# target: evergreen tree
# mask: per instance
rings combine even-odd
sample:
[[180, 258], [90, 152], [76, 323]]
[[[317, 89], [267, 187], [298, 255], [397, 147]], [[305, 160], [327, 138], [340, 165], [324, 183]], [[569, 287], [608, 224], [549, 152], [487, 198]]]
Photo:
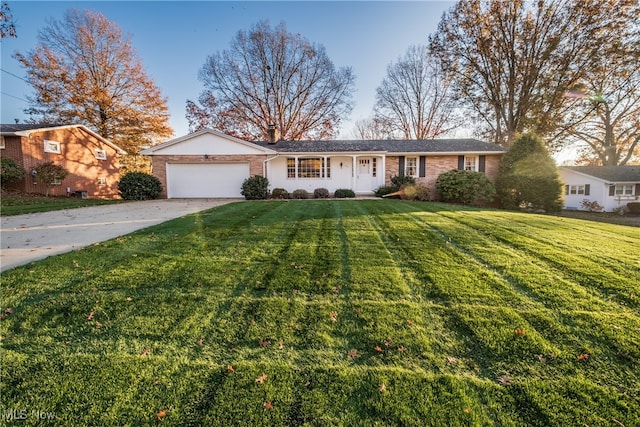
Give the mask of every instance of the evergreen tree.
[[562, 186], [554, 160], [549, 154], [542, 139], [534, 133], [527, 133], [518, 137], [508, 152], [504, 155], [499, 166], [499, 173], [496, 182], [497, 195], [503, 206], [508, 209], [526, 208], [543, 209], [547, 212], [558, 212], [562, 207]]

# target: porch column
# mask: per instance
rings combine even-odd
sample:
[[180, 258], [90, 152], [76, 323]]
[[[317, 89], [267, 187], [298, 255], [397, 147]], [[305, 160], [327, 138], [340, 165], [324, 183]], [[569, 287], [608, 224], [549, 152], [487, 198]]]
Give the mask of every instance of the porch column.
[[381, 186], [386, 186], [386, 155], [382, 154], [384, 155], [381, 155], [381, 170], [380, 170], [382, 178], [382, 182]]
[[352, 178], [351, 183], [352, 181], [351, 189], [355, 192], [356, 192], [357, 186], [357, 172], [356, 167], [357, 161], [357, 157], [356, 155], [352, 155]]

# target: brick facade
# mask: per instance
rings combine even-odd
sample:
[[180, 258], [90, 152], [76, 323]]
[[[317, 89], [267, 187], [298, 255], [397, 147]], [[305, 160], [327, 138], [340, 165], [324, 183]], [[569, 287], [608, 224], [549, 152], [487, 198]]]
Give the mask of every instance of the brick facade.
[[[435, 156], [426, 156], [425, 169], [425, 177], [416, 178], [417, 183], [427, 186], [429, 190], [430, 197], [435, 200], [440, 199], [436, 189], [436, 181], [439, 175], [454, 169], [458, 169], [458, 155], [437, 155]], [[499, 164], [502, 154], [497, 155], [485, 155], [485, 175], [494, 182], [497, 177]], [[399, 175], [399, 156], [387, 156], [386, 160], [385, 185], [391, 185], [391, 177]]]
[[[119, 155], [116, 149], [111, 145], [98, 138], [81, 127], [67, 126], [40, 131], [36, 130], [30, 131], [28, 136], [12, 135], [4, 135], [5, 148], [0, 150], [0, 157], [11, 158], [24, 167], [26, 171], [25, 178], [20, 182], [9, 185], [8, 188], [28, 193], [46, 194], [46, 185], [35, 181], [31, 174], [32, 170], [42, 163], [51, 162], [62, 167], [68, 171], [68, 175], [62, 180], [61, 184], [52, 186], [49, 190], [49, 196], [63, 196], [80, 191], [86, 192], [89, 198], [115, 198], [119, 197], [117, 186], [120, 178], [119, 173]], [[45, 140], [60, 143], [60, 153], [44, 152]], [[106, 160], [97, 159], [96, 150], [103, 150], [106, 154]]]

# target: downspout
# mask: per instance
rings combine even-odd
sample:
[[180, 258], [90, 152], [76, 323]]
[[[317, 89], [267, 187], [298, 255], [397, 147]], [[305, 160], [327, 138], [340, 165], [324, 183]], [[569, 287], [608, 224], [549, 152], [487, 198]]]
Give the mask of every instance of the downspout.
[[268, 179], [267, 172], [267, 162], [271, 162], [269, 161], [276, 159], [278, 156], [279, 158], [279, 153], [278, 153], [272, 157], [263, 160], [263, 176]]

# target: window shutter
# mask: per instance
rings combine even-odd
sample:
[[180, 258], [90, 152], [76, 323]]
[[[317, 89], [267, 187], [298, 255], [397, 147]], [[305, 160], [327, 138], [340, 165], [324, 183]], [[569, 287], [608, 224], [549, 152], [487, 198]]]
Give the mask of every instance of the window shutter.
[[405, 156], [399, 156], [399, 172], [398, 176], [403, 177], [405, 174]]
[[635, 187], [635, 196], [640, 196], [640, 184], [636, 184]]
[[569, 185], [565, 185], [565, 195], [568, 195], [569, 193], [570, 186]]
[[465, 167], [464, 161], [464, 157], [463, 155], [459, 155], [458, 158], [458, 170], [464, 170], [464, 165]]
[[585, 184], [585, 195], [590, 195], [590, 184]]
[[615, 194], [615, 187], [614, 185], [610, 185], [609, 188], [609, 196], [614, 196]]
[[480, 157], [479, 155], [479, 172], [485, 173], [486, 156], [485, 155], [481, 155]]
[[426, 175], [426, 156], [420, 156], [419, 159], [419, 177], [425, 177]]

